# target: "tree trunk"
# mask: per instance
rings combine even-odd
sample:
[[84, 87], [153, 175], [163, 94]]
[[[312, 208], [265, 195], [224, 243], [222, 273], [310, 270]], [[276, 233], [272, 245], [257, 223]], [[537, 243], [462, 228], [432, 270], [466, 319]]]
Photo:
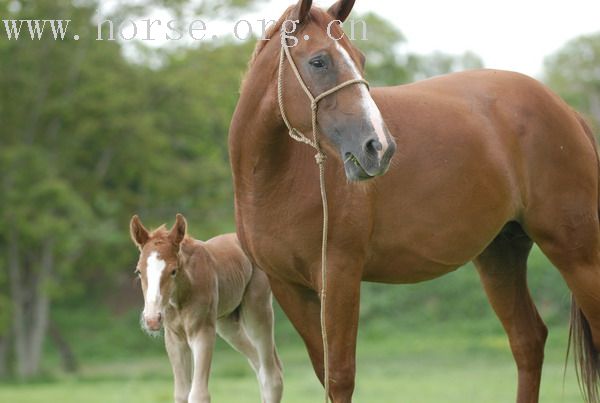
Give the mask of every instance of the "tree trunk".
[[[12, 233], [9, 237], [9, 276], [13, 309], [13, 323], [15, 350], [16, 368], [17, 376], [22, 379], [31, 378], [39, 373], [44, 339], [46, 335], [48, 326], [50, 303], [49, 296], [44, 288], [52, 273], [54, 264], [54, 245], [52, 239], [44, 242], [40, 262], [35, 259], [28, 260], [26, 265], [21, 264], [17, 234]], [[31, 266], [36, 266], [39, 262], [39, 271]]]
[[73, 373], [78, 370], [78, 363], [68, 341], [64, 337], [60, 331], [59, 327], [54, 321], [50, 320], [49, 327], [49, 334], [53, 342], [57, 348], [61, 357], [62, 364], [63, 368], [66, 372]]
[[9, 346], [9, 339], [7, 335], [3, 335], [5, 336], [0, 336], [0, 380], [8, 378], [9, 374], [9, 364], [8, 360]]
[[25, 291], [22, 285], [19, 254], [19, 241], [16, 233], [13, 229], [9, 234], [8, 257], [9, 279], [11, 297], [13, 305], [13, 313], [12, 328], [14, 336], [14, 342], [17, 376], [21, 377], [25, 377], [25, 371], [24, 364], [27, 353], [25, 314], [24, 310], [25, 300]]
[[[10, 369], [11, 337], [11, 321], [12, 309], [9, 295], [8, 282], [8, 268], [6, 264], [2, 264], [7, 262], [3, 260], [0, 263], [3, 267], [3, 271], [0, 275], [0, 358], [0, 380], [8, 378], [11, 373]], [[6, 247], [8, 245], [4, 244], [0, 251], [5, 258], [8, 255]]]

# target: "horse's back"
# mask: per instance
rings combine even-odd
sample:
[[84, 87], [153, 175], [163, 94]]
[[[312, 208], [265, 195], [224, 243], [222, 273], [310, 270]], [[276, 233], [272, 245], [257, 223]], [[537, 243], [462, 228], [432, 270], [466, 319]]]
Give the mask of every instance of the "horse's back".
[[[558, 209], [565, 206], [588, 215], [597, 208], [598, 171], [595, 146], [583, 129], [578, 117], [561, 99], [539, 82], [521, 74], [492, 70], [477, 70], [441, 76], [405, 86], [374, 88], [373, 96], [398, 144], [398, 150], [388, 174], [378, 179], [375, 185], [386, 190], [378, 193], [375, 224], [375, 252], [387, 257], [393, 249], [406, 251], [407, 258], [399, 258], [397, 264], [406, 266], [409, 260], [415, 268], [415, 280], [420, 280], [461, 265], [477, 256], [509, 221], [519, 221], [524, 227], [539, 228], [546, 224], [548, 213], [555, 217]], [[430, 265], [435, 262], [439, 266], [430, 273], [419, 265]], [[381, 278], [389, 282], [395, 270]]]

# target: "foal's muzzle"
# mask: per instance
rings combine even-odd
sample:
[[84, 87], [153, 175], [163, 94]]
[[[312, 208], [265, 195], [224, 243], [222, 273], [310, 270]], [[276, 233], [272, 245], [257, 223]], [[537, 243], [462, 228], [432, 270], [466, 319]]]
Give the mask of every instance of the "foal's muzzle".
[[158, 331], [161, 329], [162, 323], [162, 315], [160, 312], [154, 315], [148, 316], [147, 317], [144, 313], [144, 323], [148, 330], [153, 331]]

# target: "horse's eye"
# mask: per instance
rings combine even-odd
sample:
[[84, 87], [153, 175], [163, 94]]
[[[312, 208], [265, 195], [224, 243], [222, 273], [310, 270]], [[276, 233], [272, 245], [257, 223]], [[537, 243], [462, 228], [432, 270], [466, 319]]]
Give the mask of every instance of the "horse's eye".
[[174, 276], [177, 274], [177, 270], [175, 268], [173, 271], [172, 269], [171, 275]]
[[311, 59], [309, 62], [309, 64], [315, 68], [320, 69], [325, 68], [326, 66], [326, 64], [324, 60], [320, 57], [318, 57]]

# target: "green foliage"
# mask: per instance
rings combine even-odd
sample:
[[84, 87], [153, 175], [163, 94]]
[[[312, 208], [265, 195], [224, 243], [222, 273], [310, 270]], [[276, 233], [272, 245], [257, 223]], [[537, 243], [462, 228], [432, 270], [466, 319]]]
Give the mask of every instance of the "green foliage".
[[[439, 51], [429, 55], [422, 55], [406, 52], [403, 48], [407, 38], [390, 22], [384, 18], [373, 13], [368, 13], [361, 16], [354, 16], [349, 19], [354, 21], [355, 32], [354, 37], [354, 43], [365, 55], [367, 60], [366, 67], [366, 77], [374, 85], [397, 85], [415, 81], [433, 76], [466, 69], [472, 69], [484, 67], [481, 59], [476, 55], [470, 52], [458, 56], [445, 54]], [[345, 27], [347, 33], [351, 35], [351, 24], [346, 22]], [[361, 21], [365, 24], [367, 30], [363, 32]], [[363, 35], [368, 40], [362, 40]]]
[[[232, 194], [226, 148], [228, 125], [235, 103], [240, 80], [251, 51], [249, 45], [229, 44], [216, 45], [206, 44], [194, 50], [184, 50], [172, 55], [165, 53], [165, 63], [157, 70], [125, 59], [120, 43], [112, 41], [95, 41], [94, 15], [97, 2], [56, 2], [20, 1], [13, 18], [63, 17], [73, 19], [68, 30], [80, 34], [80, 40], [55, 41], [49, 38], [40, 40], [0, 41], [2, 72], [0, 76], [0, 173], [0, 256], [6, 256], [11, 238], [19, 257], [15, 260], [21, 264], [23, 294], [29, 296], [49, 295], [53, 301], [63, 300], [67, 306], [85, 299], [99, 302], [111, 297], [111, 291], [120, 277], [130, 275], [137, 253], [128, 238], [128, 220], [136, 212], [154, 226], [173, 219], [177, 211], [188, 215], [194, 236], [205, 237], [233, 229]], [[27, 305], [27, 299], [11, 295], [13, 302], [3, 292], [0, 298], [0, 333], [4, 333], [11, 302]], [[41, 255], [46, 250], [55, 267], [45, 271], [42, 283], [35, 280], [41, 271]], [[0, 288], [7, 289], [7, 279], [1, 277]]]
[[138, 213], [156, 227], [164, 221], [172, 222], [176, 212], [184, 212], [190, 219], [193, 235], [207, 237], [233, 228], [232, 193], [226, 145], [229, 120], [235, 106], [240, 80], [251, 52], [250, 44], [204, 44], [196, 49], [184, 49], [166, 57], [164, 65], [156, 70], [132, 63], [123, 56], [121, 46], [115, 41], [95, 41], [95, 28], [91, 23], [94, 10], [88, 6], [77, 7], [66, 1], [53, 3], [23, 2], [18, 17], [67, 14], [73, 20], [70, 29], [81, 34], [81, 41], [1, 41], [0, 57], [3, 61], [3, 73], [0, 77], [0, 91], [11, 96], [0, 98], [0, 119], [3, 123], [1, 139], [5, 195], [0, 197], [3, 215], [0, 230], [11, 224], [25, 235], [30, 248], [34, 237], [42, 238], [50, 235], [74, 251], [74, 243], [89, 245], [84, 256], [72, 256], [79, 268], [75, 276], [77, 283], [109, 286], [118, 272], [133, 264], [135, 249], [130, 245], [126, 228], [131, 214]]
[[80, 225], [89, 219], [90, 213], [89, 208], [69, 184], [59, 177], [56, 173], [53, 166], [43, 151], [33, 146], [26, 147], [20, 146], [2, 148], [0, 152], [0, 170], [5, 173], [3, 179], [4, 190], [0, 196], [0, 209], [2, 216], [0, 223], [0, 232], [6, 234], [11, 230], [18, 229], [22, 238], [34, 242], [39, 242], [49, 237], [54, 237], [58, 239], [70, 239], [78, 236], [86, 225]]
[[[365, 55], [366, 59], [366, 78], [375, 85], [396, 84], [409, 82], [411, 79], [411, 74], [406, 63], [406, 56], [402, 54], [401, 47], [406, 41], [404, 35], [393, 25], [383, 18], [373, 13], [368, 13], [362, 16], [352, 15], [349, 20], [354, 20], [356, 29], [353, 44], [359, 48]], [[366, 28], [366, 32], [362, 32], [360, 21], [364, 21]], [[350, 32], [349, 29], [346, 23], [346, 31]], [[363, 35], [368, 40], [362, 40]]]
[[556, 91], [574, 108], [590, 117], [596, 128], [600, 130], [600, 33], [582, 36], [569, 42], [556, 53], [546, 59], [545, 68], [545, 82]]

